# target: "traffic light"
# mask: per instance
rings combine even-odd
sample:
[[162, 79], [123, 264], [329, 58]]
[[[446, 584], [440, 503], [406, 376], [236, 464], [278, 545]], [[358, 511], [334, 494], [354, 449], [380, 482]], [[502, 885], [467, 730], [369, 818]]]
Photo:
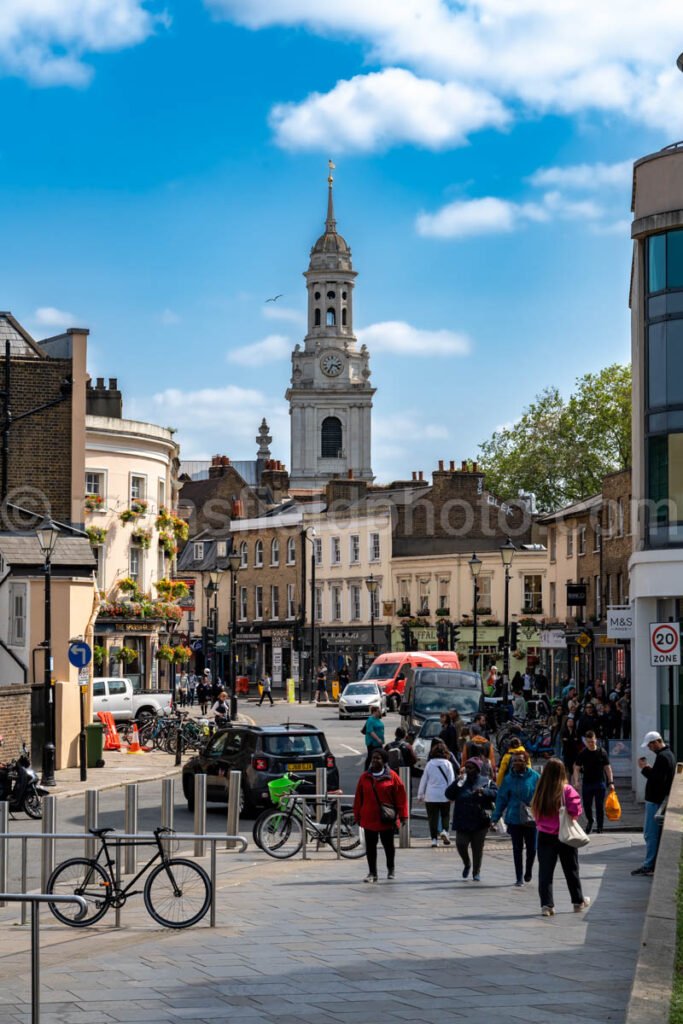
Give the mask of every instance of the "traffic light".
[[460, 628], [454, 623], [449, 623], [449, 632], [450, 650], [455, 651], [457, 643], [459, 638]]
[[320, 654], [327, 653], [328, 649], [328, 639], [324, 636], [320, 638]]
[[502, 635], [498, 637], [497, 644], [498, 651], [503, 651], [505, 646], [505, 639], [504, 635]]
[[409, 634], [409, 645], [410, 643], [409, 649], [413, 651], [418, 650], [419, 646], [418, 642], [414, 633], [410, 629]]
[[511, 622], [509, 632], [510, 642], [510, 646], [513, 650], [518, 648], [518, 644], [519, 624], [516, 622]]
[[404, 651], [409, 651], [411, 648], [411, 639], [412, 635], [409, 626], [407, 622], [404, 622], [401, 627], [402, 642], [404, 646]]
[[448, 650], [448, 626], [446, 622], [440, 619], [437, 624], [437, 644], [438, 650]]
[[204, 651], [206, 653], [215, 647], [216, 639], [216, 630], [212, 627], [207, 626], [202, 628], [202, 636]]

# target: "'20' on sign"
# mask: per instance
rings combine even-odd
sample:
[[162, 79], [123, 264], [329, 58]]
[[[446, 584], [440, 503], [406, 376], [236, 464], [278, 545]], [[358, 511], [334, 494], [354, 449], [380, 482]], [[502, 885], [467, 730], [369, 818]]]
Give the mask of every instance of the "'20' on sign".
[[650, 658], [652, 666], [673, 666], [680, 665], [681, 661], [680, 627], [678, 623], [664, 622], [666, 623], [650, 623]]

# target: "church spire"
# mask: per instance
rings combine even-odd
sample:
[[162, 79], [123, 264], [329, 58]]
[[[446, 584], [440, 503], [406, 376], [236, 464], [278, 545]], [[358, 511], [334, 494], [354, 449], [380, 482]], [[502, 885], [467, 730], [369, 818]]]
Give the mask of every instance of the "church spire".
[[334, 215], [333, 192], [333, 184], [334, 180], [332, 172], [335, 168], [335, 164], [330, 160], [328, 160], [328, 167], [329, 171], [328, 178], [328, 200], [326, 224], [326, 233], [336, 233], [336, 221]]

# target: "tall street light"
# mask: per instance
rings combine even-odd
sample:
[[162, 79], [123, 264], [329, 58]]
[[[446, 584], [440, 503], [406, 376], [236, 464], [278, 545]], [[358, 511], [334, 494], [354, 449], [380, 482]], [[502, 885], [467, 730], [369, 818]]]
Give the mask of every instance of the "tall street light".
[[220, 583], [224, 569], [217, 567], [209, 572], [209, 578], [211, 582], [213, 597], [214, 597], [213, 610], [214, 648], [214, 667], [217, 677], [224, 675], [219, 670], [218, 643], [219, 624], [218, 621], [218, 596], [220, 587]]
[[230, 636], [229, 669], [230, 705], [231, 720], [235, 721], [238, 705], [236, 690], [236, 622], [237, 600], [237, 577], [241, 564], [241, 555], [236, 551], [232, 551], [228, 558], [228, 565], [230, 576]]
[[509, 657], [510, 653], [509, 632], [509, 595], [510, 569], [516, 549], [516, 548], [509, 536], [506, 543], [500, 547], [501, 558], [505, 569], [504, 614], [504, 646], [503, 669], [503, 683], [505, 690], [504, 696], [507, 696], [507, 688], [509, 681]]
[[43, 692], [45, 729], [44, 736], [42, 762], [42, 785], [53, 788], [56, 784], [55, 774], [56, 762], [56, 739], [54, 694], [52, 682], [53, 662], [51, 643], [51, 560], [59, 534], [59, 530], [48, 515], [36, 530], [39, 546], [44, 559], [45, 590], [44, 609], [44, 630], [45, 636], [44, 687]]
[[[316, 671], [316, 609], [315, 605], [316, 573], [315, 543], [316, 533], [315, 527], [304, 527], [301, 532], [301, 553], [302, 569], [301, 592], [301, 640], [302, 656], [304, 652], [303, 629], [306, 618], [306, 540], [310, 540], [312, 547], [311, 556], [310, 587], [311, 619], [310, 666], [310, 687], [309, 698], [312, 703], [313, 697], [314, 675]], [[300, 676], [299, 701], [301, 704], [301, 696], [304, 678], [304, 670], [300, 659]]]
[[478, 617], [478, 603], [479, 595], [478, 578], [480, 574], [482, 563], [474, 552], [468, 563], [473, 583], [473, 628], [471, 666], [473, 671], [477, 672], [478, 656], [478, 637], [477, 633]]
[[375, 646], [375, 596], [378, 590], [379, 585], [379, 581], [374, 578], [374, 574], [365, 580], [366, 586], [370, 596], [371, 637], [372, 657], [376, 657]]

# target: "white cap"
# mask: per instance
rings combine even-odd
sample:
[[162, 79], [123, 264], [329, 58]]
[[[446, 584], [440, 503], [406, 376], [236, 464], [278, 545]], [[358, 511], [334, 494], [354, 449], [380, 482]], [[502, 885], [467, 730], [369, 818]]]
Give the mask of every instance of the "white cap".
[[640, 748], [647, 748], [650, 743], [656, 741], [662, 741], [662, 737], [657, 731], [651, 731], [646, 734]]

